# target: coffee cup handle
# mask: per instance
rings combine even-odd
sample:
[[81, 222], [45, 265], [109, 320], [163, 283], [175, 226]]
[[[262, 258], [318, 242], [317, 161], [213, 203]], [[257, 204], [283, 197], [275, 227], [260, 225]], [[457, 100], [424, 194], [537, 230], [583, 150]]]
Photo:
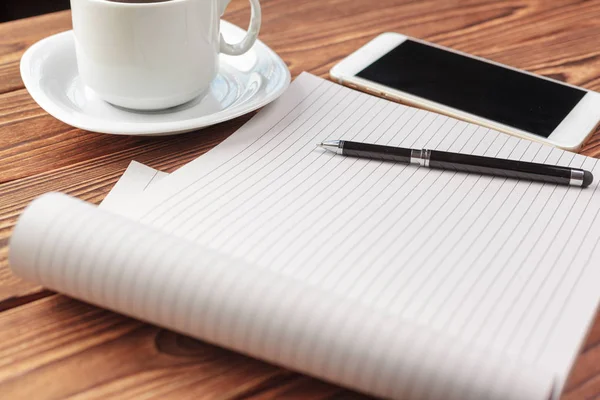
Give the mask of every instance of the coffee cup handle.
[[239, 42], [235, 44], [231, 44], [226, 42], [222, 35], [220, 35], [220, 51], [221, 53], [234, 56], [244, 54], [252, 47], [256, 40], [261, 26], [261, 8], [258, 0], [249, 0], [251, 7], [251, 15], [249, 27], [246, 36]]

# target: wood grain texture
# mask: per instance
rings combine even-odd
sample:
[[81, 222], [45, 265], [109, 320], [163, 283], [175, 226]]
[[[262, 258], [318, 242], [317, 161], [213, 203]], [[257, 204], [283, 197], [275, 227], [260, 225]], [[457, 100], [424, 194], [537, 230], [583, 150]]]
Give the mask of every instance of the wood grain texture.
[[[71, 28], [69, 11], [0, 24], [0, 338], [0, 398], [122, 398], [295, 399], [365, 399], [360, 395], [305, 377], [53, 293], [12, 276], [7, 264], [8, 241], [18, 215], [33, 198], [48, 191], [61, 191], [98, 204], [132, 159], [170, 172], [212, 148], [245, 122], [248, 116], [201, 131], [173, 137], [157, 138], [119, 137], [82, 132], [50, 117], [29, 97], [19, 76], [19, 60], [26, 48], [42, 38]], [[447, 0], [380, 0], [374, 3], [360, 0], [261, 0], [264, 16], [260, 39], [279, 53], [295, 76], [304, 70], [325, 77], [333, 64], [383, 31], [397, 31], [595, 90], [600, 89], [600, 1], [552, 0]], [[571, 400], [600, 398], [600, 323], [597, 318], [570, 378], [562, 399]], [[246, 0], [233, 0], [224, 18], [243, 27], [250, 17]], [[584, 146], [582, 154], [600, 157], [600, 134], [595, 134]]]

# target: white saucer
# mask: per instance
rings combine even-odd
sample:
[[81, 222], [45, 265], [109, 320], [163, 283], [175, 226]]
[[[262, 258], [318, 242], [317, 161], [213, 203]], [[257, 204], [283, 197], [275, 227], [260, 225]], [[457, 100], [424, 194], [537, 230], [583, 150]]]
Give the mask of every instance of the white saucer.
[[[284, 62], [261, 41], [257, 41], [249, 52], [241, 56], [220, 55], [220, 72], [211, 85], [211, 90], [206, 96], [167, 110], [146, 112], [131, 111], [113, 106], [103, 101], [82, 84], [78, 72], [72, 31], [68, 31], [41, 40], [26, 51], [21, 60], [21, 75], [27, 89], [35, 101], [48, 113], [67, 124], [89, 131], [113, 134], [140, 135], [161, 135], [187, 132], [235, 118], [264, 106], [282, 94], [290, 83], [290, 73]], [[230, 42], [240, 41], [246, 31], [225, 21], [221, 21], [221, 33]]]

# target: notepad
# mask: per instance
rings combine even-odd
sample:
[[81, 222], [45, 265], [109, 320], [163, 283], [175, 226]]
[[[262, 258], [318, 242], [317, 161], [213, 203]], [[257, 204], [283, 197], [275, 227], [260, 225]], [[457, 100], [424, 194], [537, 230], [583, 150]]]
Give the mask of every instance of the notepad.
[[600, 176], [596, 160], [364, 94], [305, 73], [297, 78], [287, 92], [212, 151], [136, 193], [134, 205], [125, 194], [104, 211], [55, 193], [39, 199], [22, 216], [11, 243], [11, 266], [18, 275], [70, 295], [255, 357], [367, 393], [390, 398], [429, 399], [543, 399], [558, 396], [597, 308], [600, 252], [600, 196], [597, 182], [586, 189], [336, 156], [316, 148], [316, 144], [326, 139], [345, 139], [405, 147], [426, 148], [584, 168]]

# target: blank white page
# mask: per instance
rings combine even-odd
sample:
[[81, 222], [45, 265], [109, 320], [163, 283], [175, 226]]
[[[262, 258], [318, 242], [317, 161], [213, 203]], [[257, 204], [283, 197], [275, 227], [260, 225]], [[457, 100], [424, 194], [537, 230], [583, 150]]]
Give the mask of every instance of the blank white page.
[[[341, 295], [378, 307], [387, 312], [544, 367], [564, 380], [596, 310], [599, 295], [594, 283], [600, 280], [600, 195], [597, 188], [600, 169], [596, 160], [364, 94], [304, 73], [299, 77], [286, 93], [213, 150], [150, 187], [133, 217], [167, 232]], [[328, 139], [345, 139], [397, 146], [434, 149], [585, 168], [594, 172], [597, 181], [586, 189], [423, 168], [372, 160], [347, 158], [319, 150], [315, 144]]]

